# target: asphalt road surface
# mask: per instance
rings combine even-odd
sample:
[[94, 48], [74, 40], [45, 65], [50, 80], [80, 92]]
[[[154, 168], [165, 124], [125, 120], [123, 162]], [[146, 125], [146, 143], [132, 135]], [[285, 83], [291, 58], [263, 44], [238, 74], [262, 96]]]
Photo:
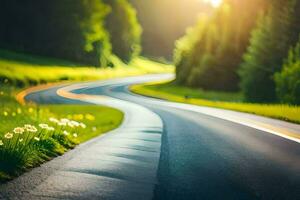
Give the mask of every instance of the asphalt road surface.
[[87, 103], [107, 105], [121, 109], [125, 114], [125, 120], [121, 127], [101, 137], [96, 138], [82, 145], [70, 152], [43, 165], [0, 187], [0, 198], [5, 199], [107, 199], [142, 200], [146, 199], [165, 200], [196, 200], [205, 199], [212, 200], [275, 199], [282, 200], [286, 199], [295, 200], [300, 199], [300, 141], [296, 138], [291, 137], [285, 133], [300, 134], [300, 126], [290, 123], [258, 116], [226, 110], [202, 107], [178, 103], [173, 103], [132, 94], [127, 89], [128, 85], [156, 80], [171, 79], [172, 75], [150, 75], [145, 76], [86, 83], [82, 83], [52, 88], [27, 95], [25, 99], [41, 103]]

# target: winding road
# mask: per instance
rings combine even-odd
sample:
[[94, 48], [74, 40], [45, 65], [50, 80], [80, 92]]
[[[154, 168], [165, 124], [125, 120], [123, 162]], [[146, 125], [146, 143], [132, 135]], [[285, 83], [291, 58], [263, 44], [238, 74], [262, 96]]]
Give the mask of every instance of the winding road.
[[120, 200], [201, 200], [221, 200], [225, 199], [234, 200], [262, 199], [295, 200], [300, 199], [300, 125], [248, 114], [225, 110], [170, 102], [141, 96], [130, 93], [127, 88], [132, 84], [161, 80], [172, 79], [173, 75], [163, 74], [118, 79], [58, 86], [31, 93], [26, 96], [26, 101], [34, 101], [38, 103], [79, 103], [100, 104], [117, 108], [125, 112], [125, 120], [119, 128], [103, 136], [94, 139], [65, 154], [39, 167], [0, 187], [0, 199], [97, 199]]

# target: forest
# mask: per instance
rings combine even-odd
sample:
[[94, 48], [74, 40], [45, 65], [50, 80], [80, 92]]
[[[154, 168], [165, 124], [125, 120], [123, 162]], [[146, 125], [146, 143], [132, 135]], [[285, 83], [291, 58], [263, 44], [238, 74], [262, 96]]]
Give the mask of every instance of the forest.
[[113, 67], [117, 65], [116, 60], [120, 60], [124, 63], [128, 63], [140, 54], [147, 57], [171, 61], [173, 51], [173, 61], [176, 68], [176, 84], [210, 91], [229, 92], [242, 92], [245, 102], [300, 104], [300, 60], [300, 0], [220, 0], [220, 5], [213, 7], [198, 0], [166, 0], [162, 1], [154, 0], [54, 0], [50, 1], [28, 0], [2, 0], [0, 10], [0, 48], [19, 52], [23, 52], [73, 61], [78, 63], [101, 67]]
[[[2, 48], [35, 53], [70, 59], [75, 59], [81, 62], [95, 63], [100, 64], [98, 60], [92, 60], [93, 56], [93, 51], [91, 50], [91, 44], [102, 47], [98, 49], [102, 56], [103, 67], [109, 59], [111, 51], [126, 60], [142, 51], [143, 55], [150, 57], [164, 57], [171, 60], [175, 40], [184, 35], [185, 30], [188, 26], [192, 26], [197, 20], [197, 15], [208, 7], [197, 0], [142, 0], [90, 0], [86, 1], [82, 0], [56, 0], [44, 2], [36, 0], [2, 0], [0, 10], [1, 21], [0, 34], [0, 47]], [[87, 30], [87, 26], [91, 25], [98, 23], [92, 30]], [[64, 44], [75, 47], [71, 53]], [[119, 54], [128, 50], [129, 55], [121, 55]], [[93, 38], [99, 33], [98, 39]], [[84, 28], [82, 23], [86, 24]], [[185, 12], [189, 9], [189, 13]], [[64, 39], [68, 36], [68, 40]], [[98, 41], [98, 45], [94, 43]]]
[[18, 0], [2, 0], [0, 10], [0, 47], [5, 49], [64, 59], [86, 64], [97, 66], [112, 66], [111, 56], [116, 55], [125, 62], [129, 62], [131, 58], [140, 53], [140, 39], [142, 31], [137, 19], [135, 9], [125, 0], [118, 0], [114, 1], [104, 0], [53, 0], [49, 1], [29, 0], [20, 1]]
[[176, 48], [174, 54], [174, 61], [176, 66], [177, 84], [208, 90], [235, 92], [241, 90], [246, 102], [272, 103], [277, 102], [293, 104], [300, 104], [300, 0], [253, 0], [249, 1], [231, 0], [224, 0], [222, 4], [210, 15], [205, 15], [200, 17], [196, 25], [188, 30], [185, 36], [180, 39], [176, 42]]

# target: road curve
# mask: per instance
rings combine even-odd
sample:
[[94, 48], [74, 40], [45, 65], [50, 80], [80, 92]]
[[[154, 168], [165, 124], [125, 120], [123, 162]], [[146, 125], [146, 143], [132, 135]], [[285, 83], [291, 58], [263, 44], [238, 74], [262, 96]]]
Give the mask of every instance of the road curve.
[[77, 149], [38, 168], [5, 185], [0, 187], [0, 197], [12, 199], [155, 199], [177, 200], [190, 199], [287, 199], [295, 200], [300, 198], [300, 146], [297, 137], [289, 137], [300, 134], [300, 126], [281, 121], [238, 112], [168, 102], [135, 95], [128, 92], [127, 87], [131, 84], [171, 78], [171, 75], [152, 75], [95, 82], [74, 84], [69, 86], [56, 87], [30, 94], [25, 98], [40, 103], [84, 103], [103, 104], [118, 108], [125, 112], [126, 120], [120, 128], [106, 135], [79, 146]]

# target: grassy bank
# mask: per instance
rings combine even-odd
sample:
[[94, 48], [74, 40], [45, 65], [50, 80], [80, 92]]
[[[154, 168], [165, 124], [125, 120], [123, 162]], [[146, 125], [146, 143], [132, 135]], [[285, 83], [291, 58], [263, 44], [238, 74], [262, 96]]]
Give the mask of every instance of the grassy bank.
[[116, 58], [112, 58], [115, 68], [97, 68], [61, 60], [23, 54], [0, 50], [0, 159], [0, 182], [8, 180], [19, 175], [25, 171], [40, 164], [73, 148], [78, 144], [115, 128], [120, 125], [123, 119], [123, 113], [117, 110], [106, 107], [86, 105], [44, 105], [40, 106], [34, 105], [20, 105], [15, 99], [15, 95], [21, 90], [29, 86], [34, 85], [52, 82], [67, 81], [75, 81], [98, 80], [118, 77], [138, 75], [153, 73], [164, 73], [173, 71], [173, 67], [168, 65], [157, 63], [141, 57], [134, 59], [128, 66]]
[[300, 124], [300, 106], [295, 106], [280, 104], [262, 104], [244, 103], [242, 95], [238, 93], [230, 93], [208, 92], [196, 89], [192, 89], [187, 87], [178, 86], [172, 83], [149, 83], [151, 84], [139, 85], [135, 85], [130, 88], [132, 92], [143, 95], [148, 96], [159, 98], [171, 101], [192, 104], [196, 105], [213, 107], [232, 110], [250, 113], [283, 120]]
[[14, 87], [8, 86], [0, 86], [0, 97], [1, 101], [0, 110], [0, 120], [1, 124], [0, 129], [0, 182], [7, 180], [19, 175], [23, 172], [67, 151], [73, 148], [78, 144], [86, 141], [90, 139], [115, 128], [122, 122], [123, 114], [119, 111], [108, 107], [84, 105], [42, 105], [44, 106], [29, 105], [23, 106], [18, 104], [14, 98], [16, 91]]
[[172, 66], [151, 61], [145, 58], [139, 57], [135, 58], [130, 64], [126, 65], [116, 58], [111, 58], [116, 66], [113, 68], [97, 68], [90, 66], [86, 66], [66, 61], [49, 58], [21, 54], [3, 50], [0, 50], [0, 83], [9, 83], [21, 87], [49, 82], [66, 81], [66, 80], [73, 81], [94, 80], [98, 80], [119, 77], [139, 75], [151, 73], [164, 73], [171, 72], [174, 70]]

